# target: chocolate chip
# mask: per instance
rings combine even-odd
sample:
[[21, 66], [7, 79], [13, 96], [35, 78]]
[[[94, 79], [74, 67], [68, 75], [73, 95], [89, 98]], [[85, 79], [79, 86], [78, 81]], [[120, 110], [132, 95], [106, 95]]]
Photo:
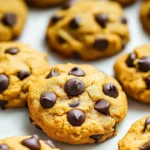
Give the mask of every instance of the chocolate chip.
[[13, 55], [17, 54], [19, 52], [18, 48], [12, 47], [14, 48], [9, 48], [5, 50], [5, 54], [6, 53]]
[[12, 13], [8, 13], [4, 15], [2, 19], [3, 24], [7, 26], [13, 27], [17, 22], [17, 18], [16, 14]]
[[138, 63], [138, 67], [140, 71], [145, 72], [146, 72], [150, 70], [150, 57], [144, 57], [140, 59], [139, 59]]
[[114, 98], [117, 98], [119, 94], [117, 87], [113, 84], [112, 83], [108, 83], [103, 86], [103, 90], [104, 94]]
[[68, 115], [67, 118], [68, 122], [73, 126], [81, 126], [85, 121], [85, 114], [80, 110], [71, 110]]
[[43, 107], [44, 108], [50, 108], [54, 106], [56, 102], [57, 96], [52, 92], [46, 92], [42, 94], [40, 98], [40, 103]]
[[85, 89], [85, 85], [84, 84], [81, 80], [76, 78], [71, 78], [73, 79], [68, 80], [65, 85], [65, 92], [70, 96], [77, 96], [83, 93]]
[[78, 53], [80, 52], [74, 51], [72, 53], [72, 58], [79, 59], [81, 58], [80, 54]]
[[7, 89], [9, 85], [9, 81], [8, 77], [4, 74], [0, 74], [0, 93], [1, 93]]
[[137, 55], [133, 52], [131, 53], [130, 53], [126, 61], [127, 66], [130, 67], [134, 67], [134, 61], [137, 57]]
[[62, 44], [66, 43], [66, 41], [63, 37], [59, 36], [57, 38], [58, 43]]
[[9, 150], [9, 147], [5, 144], [0, 144], [0, 150]]
[[103, 135], [101, 134], [97, 134], [99, 135], [95, 135], [89, 136], [95, 140], [95, 143], [99, 143], [98, 142], [101, 138]]
[[79, 106], [80, 102], [81, 101], [77, 100], [75, 101], [70, 104], [69, 103], [69, 107], [74, 107], [72, 108]]
[[142, 147], [141, 145], [140, 150], [150, 150], [150, 142], [145, 143]]
[[85, 73], [81, 68], [77, 67], [73, 67], [69, 73], [69, 75], [72, 75], [81, 77], [85, 76]]
[[94, 109], [99, 112], [106, 115], [109, 115], [109, 109], [110, 105], [108, 101], [104, 100], [99, 100], [101, 101], [97, 101], [95, 104]]
[[150, 125], [150, 117], [148, 117], [145, 122], [144, 129], [143, 130], [145, 133], [145, 129], [146, 130], [148, 125]]
[[97, 38], [93, 44], [93, 47], [98, 50], [103, 51], [107, 49], [109, 45], [109, 41], [107, 39], [103, 38], [98, 38], [98, 40]]
[[148, 89], [150, 89], [150, 77], [147, 77], [145, 80], [147, 88]]
[[109, 21], [108, 16], [107, 14], [96, 14], [95, 17], [95, 19], [100, 26], [104, 28], [105, 28], [108, 21]]
[[52, 148], [56, 148], [52, 141], [48, 140], [44, 140], [44, 142]]
[[22, 70], [18, 72], [17, 75], [20, 80], [22, 80], [26, 78], [31, 75], [31, 73], [27, 71], [23, 70]]
[[122, 19], [120, 20], [122, 24], [127, 24], [127, 19], [123, 17], [124, 18], [120, 18]]
[[51, 19], [50, 24], [54, 25], [55, 24], [60, 21], [63, 17], [59, 16], [53, 16]]
[[60, 75], [59, 72], [57, 72], [55, 68], [52, 68], [51, 72], [46, 76], [46, 79], [48, 79], [52, 77], [55, 77]]
[[34, 122], [32, 118], [30, 117], [29, 116], [29, 120], [31, 124]]
[[73, 29], [78, 29], [80, 26], [81, 18], [80, 17], [76, 17], [72, 19], [69, 24], [69, 27]]
[[8, 101], [6, 100], [0, 100], [0, 107], [3, 109], [5, 109], [5, 107], [8, 103]]
[[61, 9], [65, 9], [63, 10], [70, 8], [72, 5], [74, 1], [73, 0], [69, 0], [71, 1], [64, 3], [66, 4], [63, 4]]

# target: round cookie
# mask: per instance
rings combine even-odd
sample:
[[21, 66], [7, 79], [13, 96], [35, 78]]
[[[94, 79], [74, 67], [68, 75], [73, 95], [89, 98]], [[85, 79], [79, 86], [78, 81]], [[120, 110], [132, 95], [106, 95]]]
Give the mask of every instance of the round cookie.
[[72, 1], [68, 7], [64, 7], [59, 11], [52, 17], [48, 26], [47, 33], [47, 37], [49, 46], [55, 51], [60, 52], [63, 56], [67, 57], [80, 58], [88, 60], [92, 60], [113, 55], [121, 51], [126, 44], [129, 40], [129, 32], [127, 24], [127, 20], [124, 18], [123, 11], [121, 7], [118, 3], [114, 2], [100, 1], [86, 0], [88, 1], [77, 1], [76, 3]]
[[22, 0], [0, 0], [0, 41], [8, 41], [18, 37], [21, 33], [24, 27], [25, 22], [27, 17], [28, 10], [26, 5], [24, 1]]
[[11, 137], [1, 140], [0, 141], [0, 149], [3, 150], [13, 150], [11, 149], [16, 150], [60, 150], [54, 147], [56, 146], [51, 142], [53, 141], [47, 140], [40, 140], [38, 136], [37, 135], [33, 135], [31, 136], [21, 136]]
[[149, 103], [150, 103], [150, 62], [150, 44], [148, 44], [136, 48], [133, 52], [129, 54], [125, 54], [117, 59], [114, 68], [116, 76], [121, 83], [123, 87], [123, 88], [128, 95], [142, 102]]
[[28, 92], [28, 87], [32, 82], [32, 80], [36, 80], [36, 78], [44, 73], [49, 67], [49, 65], [46, 59], [46, 55], [40, 52], [33, 50], [29, 45], [18, 43], [8, 42], [4, 42], [6, 43], [0, 43], [0, 107], [4, 108], [7, 107], [20, 107], [25, 105]]
[[85, 144], [102, 142], [109, 138], [114, 136], [117, 134], [116, 127], [124, 118], [126, 114], [127, 110], [127, 102], [126, 97], [120, 86], [117, 81], [113, 78], [101, 72], [89, 65], [63, 64], [65, 65], [58, 65], [54, 66], [50, 71], [45, 74], [45, 79], [40, 79], [35, 85], [31, 85], [29, 89], [28, 102], [32, 124], [41, 129], [50, 137], [56, 140], [73, 144]]
[[135, 122], [131, 127], [126, 135], [123, 139], [119, 141], [119, 150], [149, 150], [150, 148], [150, 116], [146, 117], [145, 117]]
[[132, 4], [138, 0], [113, 0], [119, 2], [121, 5], [126, 6]]

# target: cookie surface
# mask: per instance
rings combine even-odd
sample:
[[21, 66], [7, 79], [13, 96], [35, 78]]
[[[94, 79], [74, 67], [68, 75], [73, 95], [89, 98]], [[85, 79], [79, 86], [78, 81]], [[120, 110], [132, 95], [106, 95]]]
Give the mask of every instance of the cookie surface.
[[116, 80], [99, 71], [91, 66], [85, 65], [66, 64], [64, 65], [57, 65], [52, 68], [45, 76], [46, 79], [42, 79], [37, 81], [36, 85], [30, 86], [29, 90], [28, 103], [31, 119], [32, 117], [32, 124], [37, 126], [41, 128], [48, 136], [56, 140], [73, 144], [78, 144], [95, 143], [102, 142], [111, 137], [115, 136], [117, 133], [116, 129], [116, 125], [120, 123], [124, 118], [126, 114], [127, 110], [127, 102], [126, 97], [120, 86]]
[[123, 139], [119, 141], [119, 150], [149, 150], [150, 148], [150, 116], [146, 117], [145, 117], [135, 122], [131, 127], [126, 135]]
[[113, 0], [119, 2], [121, 5], [126, 6], [132, 4], [138, 0]]
[[23, 106], [26, 104], [26, 100], [28, 91], [28, 87], [32, 80], [36, 79], [38, 76], [43, 74], [45, 70], [49, 67], [48, 63], [46, 59], [46, 55], [37, 51], [33, 49], [28, 45], [22, 44], [20, 43], [6, 42], [4, 43], [0, 43], [0, 86], [0, 106], [3, 107], [18, 107]]
[[142, 102], [149, 103], [150, 103], [150, 62], [150, 44], [149, 44], [138, 47], [134, 50], [135, 51], [129, 54], [125, 54], [117, 59], [114, 68], [116, 76], [122, 84], [123, 88], [128, 95]]
[[92, 60], [97, 59], [103, 57], [107, 57], [115, 54], [122, 50], [123, 48], [129, 40], [129, 33], [127, 25], [127, 21], [124, 17], [122, 8], [118, 3], [114, 2], [98, 1], [89, 0], [85, 1], [70, 2], [70, 6], [63, 8], [59, 11], [52, 17], [47, 30], [47, 35], [48, 43], [53, 50], [58, 52], [67, 57], [80, 58], [88, 60]]
[[27, 16], [28, 11], [26, 5], [23, 0], [0, 0], [0, 41], [8, 41], [18, 37], [21, 33], [24, 27], [24, 26]]
[[38, 136], [36, 135], [32, 135], [34, 136], [25, 136], [11, 137], [1, 140], [0, 141], [0, 149], [3, 150], [12, 150], [10, 149], [17, 150], [32, 150], [30, 149], [35, 150], [60, 150], [54, 147], [56, 146], [51, 142], [53, 141], [47, 140], [40, 140]]

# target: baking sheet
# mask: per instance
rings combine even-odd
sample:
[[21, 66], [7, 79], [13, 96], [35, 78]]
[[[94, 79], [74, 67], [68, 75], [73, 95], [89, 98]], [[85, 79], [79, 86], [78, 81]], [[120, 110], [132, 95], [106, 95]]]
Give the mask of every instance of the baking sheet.
[[[106, 59], [89, 62], [76, 60], [66, 59], [63, 58], [54, 53], [49, 53], [49, 60], [51, 64], [72, 62], [75, 63], [88, 63], [94, 66], [110, 75], [114, 75], [113, 72], [113, 65], [117, 57], [122, 54], [128, 52], [132, 51], [135, 47], [149, 42], [150, 38], [143, 30], [140, 23], [139, 18], [139, 13], [140, 1], [138, 3], [125, 9], [125, 15], [128, 20], [129, 27], [130, 29], [131, 39], [130, 43], [126, 46], [125, 50], [115, 56]], [[141, 118], [149, 114], [150, 112], [150, 105], [144, 104], [128, 98], [129, 106], [129, 110], [126, 118], [121, 124], [118, 129], [119, 131], [117, 136], [101, 144], [85, 145], [78, 146], [66, 144], [54, 141], [55, 144], [62, 150], [98, 150], [102, 149], [103, 150], [117, 150], [117, 144], [119, 140], [123, 137], [130, 127], [132, 123]], [[0, 139], [10, 136], [29, 135], [33, 134], [37, 134], [43, 139], [49, 139], [42, 131], [36, 129], [30, 124], [29, 119], [29, 113], [27, 108], [20, 108], [18, 109], [12, 109], [0, 110]], [[30, 8], [29, 16], [23, 33], [19, 40], [25, 43], [29, 43], [32, 47], [41, 51], [47, 51], [47, 47], [45, 41], [45, 31], [50, 18], [58, 8], [41, 10]]]

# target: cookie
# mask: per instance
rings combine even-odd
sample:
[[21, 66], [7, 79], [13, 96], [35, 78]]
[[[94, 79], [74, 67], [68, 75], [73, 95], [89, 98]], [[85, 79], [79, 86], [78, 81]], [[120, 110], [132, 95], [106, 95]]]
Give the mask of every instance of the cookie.
[[150, 148], [150, 116], [146, 117], [145, 117], [135, 122], [131, 127], [126, 135], [123, 139], [119, 141], [119, 150], [149, 150]]
[[47, 31], [47, 35], [48, 43], [52, 50], [59, 52], [62, 55], [66, 57], [80, 58], [88, 60], [92, 60], [113, 55], [121, 51], [126, 44], [129, 40], [129, 32], [127, 24], [127, 21], [124, 16], [123, 11], [121, 7], [118, 3], [114, 2], [98, 1], [88, 0], [86, 1], [78, 1], [76, 2], [72, 1], [68, 7], [65, 7], [60, 10], [51, 18]]
[[28, 10], [26, 5], [23, 0], [0, 0], [0, 41], [8, 41], [18, 37], [21, 34], [24, 27], [24, 25], [26, 21]]
[[117, 59], [114, 68], [116, 76], [121, 83], [126, 93], [133, 98], [142, 102], [149, 103], [150, 103], [150, 62], [150, 44], [148, 44], [136, 48], [133, 52], [129, 54], [125, 54]]
[[143, 27], [150, 35], [150, 25], [149, 27], [150, 21], [150, 0], [144, 0], [142, 3], [140, 11], [140, 19]]
[[0, 92], [0, 107], [4, 108], [7, 107], [20, 107], [25, 105], [28, 92], [28, 87], [32, 82], [34, 80], [39, 76], [43, 74], [49, 67], [49, 65], [46, 59], [46, 55], [40, 52], [34, 50], [28, 45], [19, 43], [7, 42], [3, 42], [5, 43], [0, 43]]
[[113, 0], [119, 2], [122, 6], [126, 6], [132, 4], [138, 0]]
[[40, 140], [38, 136], [37, 135], [33, 135], [31, 136], [21, 136], [11, 137], [1, 140], [0, 141], [0, 149], [3, 150], [12, 150], [10, 149], [17, 150], [60, 150], [54, 147], [56, 146], [51, 142], [53, 141], [47, 140]]
[[56, 140], [63, 142], [74, 144], [85, 144], [102, 142], [111, 137], [115, 136], [117, 133], [116, 127], [124, 118], [126, 114], [127, 110], [127, 102], [126, 97], [120, 86], [117, 81], [113, 78], [101, 72], [89, 65], [63, 64], [65, 65], [57, 65], [55, 66], [45, 74], [45, 78], [38, 80], [36, 84], [29, 87], [28, 103], [31, 119], [32, 124], [41, 129], [50, 137]]

